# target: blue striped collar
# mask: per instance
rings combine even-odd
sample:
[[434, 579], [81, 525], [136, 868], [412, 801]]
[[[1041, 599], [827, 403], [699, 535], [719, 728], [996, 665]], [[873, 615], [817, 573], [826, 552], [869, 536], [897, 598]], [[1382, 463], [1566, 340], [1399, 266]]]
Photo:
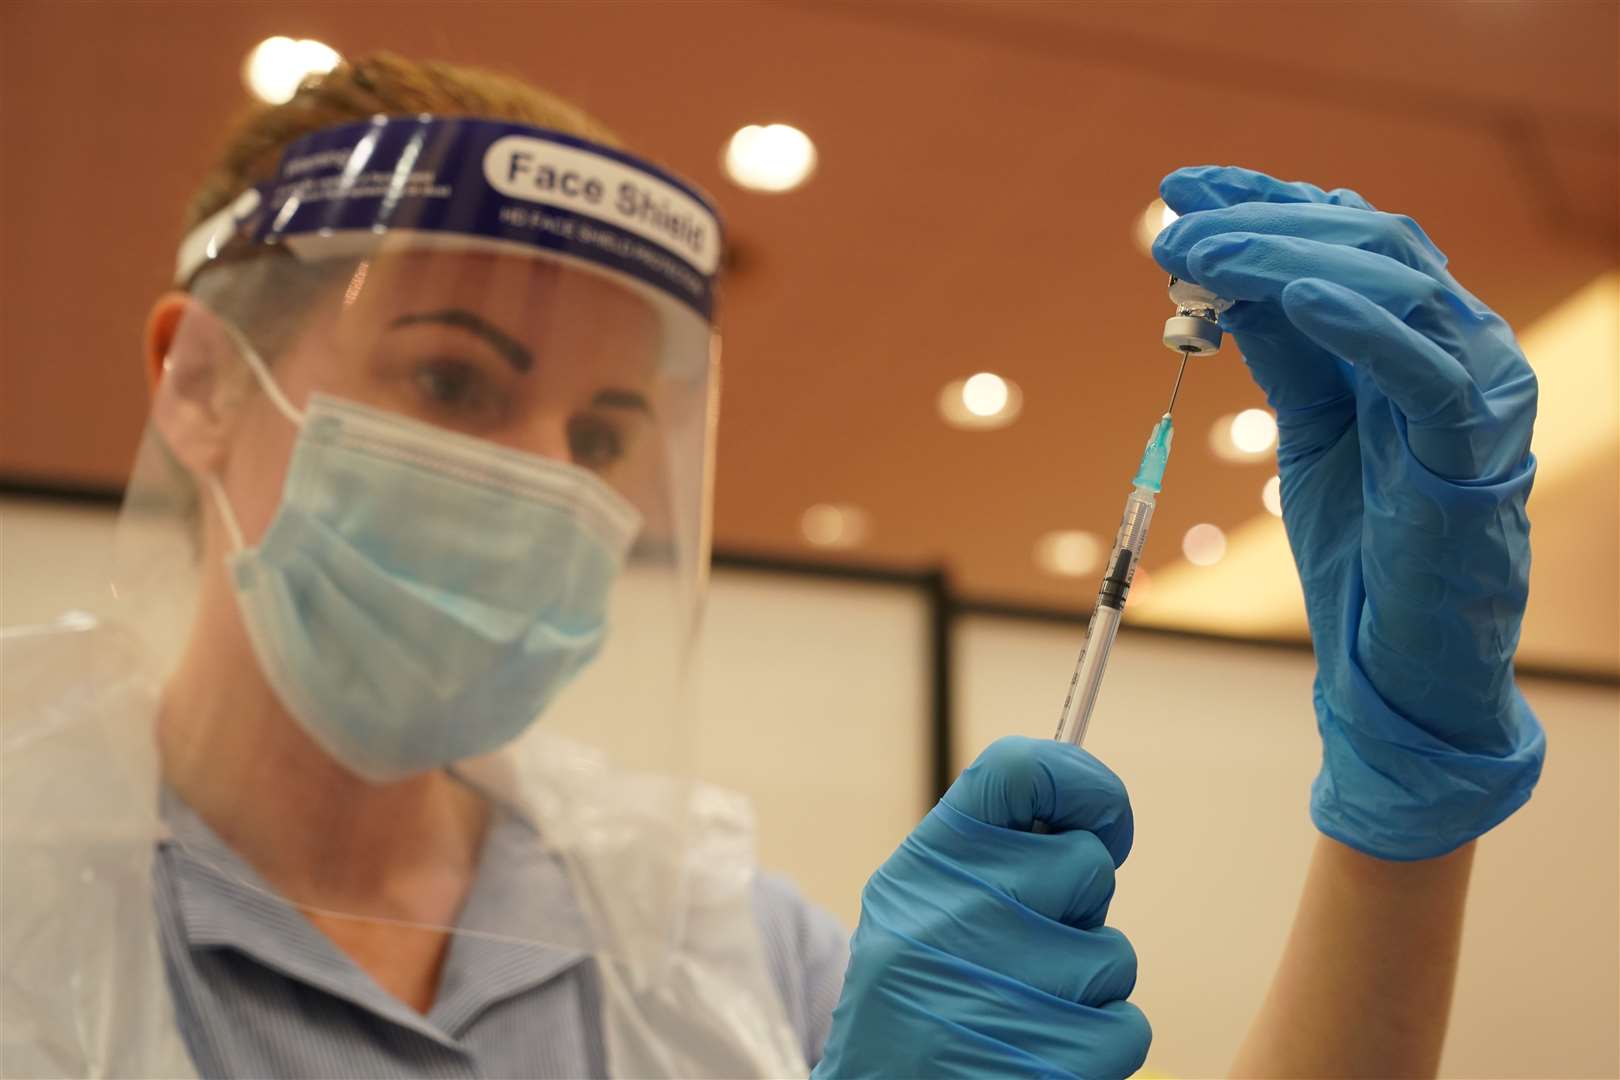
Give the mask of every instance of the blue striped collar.
[[546, 942], [583, 943], [589, 939], [563, 863], [526, 821], [495, 805], [480, 857], [478, 874], [463, 905], [442, 972], [434, 1005], [425, 1017], [382, 989], [292, 905], [283, 899], [188, 806], [165, 787], [159, 808], [172, 836], [159, 844], [173, 877], [185, 939], [190, 949], [231, 948], [285, 977], [309, 985], [440, 1042], [454, 1042], [485, 1009], [550, 981], [588, 957], [585, 950]]

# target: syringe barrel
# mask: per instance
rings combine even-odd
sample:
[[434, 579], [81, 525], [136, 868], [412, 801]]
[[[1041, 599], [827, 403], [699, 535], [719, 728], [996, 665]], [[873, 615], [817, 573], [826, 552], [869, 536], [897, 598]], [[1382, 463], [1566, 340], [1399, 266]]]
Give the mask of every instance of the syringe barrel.
[[1136, 486], [1129, 497], [1094, 610], [1088, 625], [1086, 641], [1079, 656], [1055, 737], [1059, 740], [1081, 745], [1087, 732], [1112, 644], [1116, 635], [1137, 562], [1145, 543], [1155, 503], [1153, 492]]
[[1122, 610], [1142, 550], [1145, 544], [1155, 504], [1153, 493], [1142, 487], [1134, 487], [1127, 501], [1121, 523], [1097, 600], [1097, 608], [1107, 607]]
[[1099, 607], [1094, 610], [1088, 625], [1086, 641], [1077, 663], [1055, 738], [1079, 746], [1083, 744], [1100, 686], [1108, 655], [1117, 632], [1121, 614], [1117, 608]]

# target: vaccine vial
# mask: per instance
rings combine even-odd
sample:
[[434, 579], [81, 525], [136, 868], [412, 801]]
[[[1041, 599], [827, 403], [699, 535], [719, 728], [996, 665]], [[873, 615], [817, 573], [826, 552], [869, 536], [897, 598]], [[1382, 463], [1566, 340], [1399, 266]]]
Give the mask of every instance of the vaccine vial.
[[1171, 276], [1168, 289], [1169, 295], [1176, 308], [1176, 313], [1166, 321], [1163, 338], [1164, 344], [1173, 351], [1196, 355], [1210, 355], [1219, 350], [1222, 340], [1222, 332], [1218, 322], [1218, 315], [1231, 306], [1231, 302], [1218, 297], [1199, 285]]

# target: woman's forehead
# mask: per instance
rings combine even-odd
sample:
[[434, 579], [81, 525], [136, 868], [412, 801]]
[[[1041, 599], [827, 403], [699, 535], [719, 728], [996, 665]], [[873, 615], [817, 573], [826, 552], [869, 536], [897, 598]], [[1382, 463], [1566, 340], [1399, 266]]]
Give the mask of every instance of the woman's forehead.
[[562, 309], [580, 323], [654, 327], [657, 316], [651, 304], [638, 293], [602, 273], [532, 255], [499, 252], [412, 250], [381, 253], [358, 264], [345, 292], [345, 307], [373, 307], [391, 309], [440, 303], [529, 319], [542, 312], [554, 316]]

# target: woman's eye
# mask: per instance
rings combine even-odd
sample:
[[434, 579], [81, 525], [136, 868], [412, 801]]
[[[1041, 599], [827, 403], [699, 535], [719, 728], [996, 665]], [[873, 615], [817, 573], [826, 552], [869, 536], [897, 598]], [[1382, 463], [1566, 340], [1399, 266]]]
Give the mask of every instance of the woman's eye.
[[466, 399], [475, 387], [477, 373], [467, 364], [451, 361], [432, 361], [419, 366], [415, 374], [415, 380], [418, 388], [426, 398], [441, 404], [454, 404]]
[[619, 460], [624, 454], [624, 440], [618, 429], [611, 423], [598, 417], [580, 416], [570, 420], [568, 428], [570, 455], [574, 463], [589, 469], [602, 469]]
[[464, 361], [440, 359], [423, 363], [416, 368], [413, 379], [417, 392], [428, 405], [436, 409], [475, 414], [482, 420], [494, 420], [502, 407], [502, 395], [489, 378], [478, 366]]

